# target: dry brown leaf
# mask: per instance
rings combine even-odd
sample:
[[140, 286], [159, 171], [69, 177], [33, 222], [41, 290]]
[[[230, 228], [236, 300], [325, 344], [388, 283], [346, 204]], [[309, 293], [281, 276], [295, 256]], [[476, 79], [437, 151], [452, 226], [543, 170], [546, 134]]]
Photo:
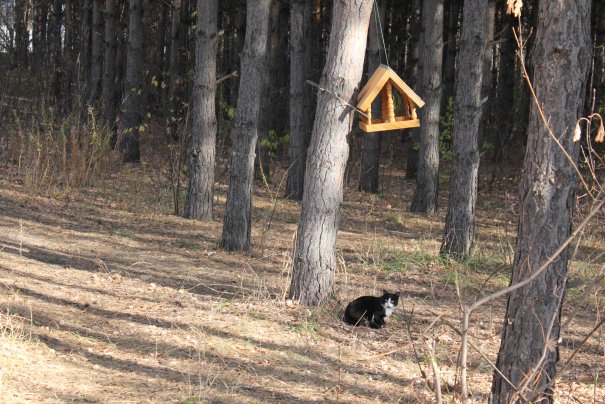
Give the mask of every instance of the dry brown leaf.
[[596, 137], [595, 138], [595, 142], [602, 143], [605, 141], [605, 128], [603, 122], [603, 120], [601, 120], [597, 133]]
[[576, 126], [574, 132], [573, 141], [576, 142], [580, 140], [581, 138], [581, 129], [578, 121], [576, 124]]
[[522, 0], [507, 0], [507, 14], [512, 14], [516, 17], [518, 17], [521, 15], [521, 11], [523, 4]]

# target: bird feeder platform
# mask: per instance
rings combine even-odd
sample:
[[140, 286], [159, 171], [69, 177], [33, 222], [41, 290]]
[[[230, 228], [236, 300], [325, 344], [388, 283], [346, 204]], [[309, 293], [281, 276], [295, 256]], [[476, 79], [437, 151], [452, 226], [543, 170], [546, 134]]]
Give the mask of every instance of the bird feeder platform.
[[[359, 94], [358, 99], [357, 108], [366, 115], [360, 119], [360, 128], [366, 132], [372, 132], [411, 128], [420, 126], [420, 121], [417, 116], [416, 109], [424, 106], [424, 102], [391, 68], [385, 65], [380, 65], [370, 78]], [[396, 115], [396, 110], [393, 95], [393, 91], [397, 91], [401, 96], [403, 101], [403, 111], [400, 115]], [[380, 110], [380, 118], [372, 118], [372, 104], [380, 93], [381, 99]]]

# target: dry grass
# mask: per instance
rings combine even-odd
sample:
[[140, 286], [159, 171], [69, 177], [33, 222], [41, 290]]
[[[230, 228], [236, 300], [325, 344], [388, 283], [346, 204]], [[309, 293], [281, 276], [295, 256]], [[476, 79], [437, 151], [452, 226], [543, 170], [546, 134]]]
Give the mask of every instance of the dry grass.
[[[516, 223], [509, 192], [498, 190], [480, 194], [478, 248], [473, 260], [460, 264], [437, 259], [443, 219], [408, 213], [413, 184], [404, 182], [398, 169], [389, 170], [389, 191], [373, 198], [347, 188], [338, 245], [339, 266], [335, 291], [337, 299], [326, 307], [310, 309], [283, 299], [289, 277], [289, 258], [300, 207], [295, 202], [273, 199], [275, 191], [259, 186], [254, 198], [253, 250], [250, 254], [227, 253], [218, 248], [222, 222], [198, 223], [172, 215], [171, 194], [164, 172], [145, 165], [141, 167], [124, 167], [93, 187], [72, 191], [58, 198], [34, 197], [14, 181], [0, 180], [0, 346], [2, 402], [266, 402], [270, 401], [391, 402], [432, 402], [434, 395], [425, 340], [435, 340], [435, 359], [441, 375], [444, 400], [451, 402], [456, 398], [458, 337], [443, 324], [425, 331], [438, 314], [456, 323], [460, 317], [453, 278], [459, 277], [465, 299], [471, 300], [506, 284]], [[602, 375], [605, 353], [602, 331], [589, 340], [557, 387], [561, 402], [605, 402]], [[403, 291], [401, 305], [383, 330], [350, 327], [339, 321], [345, 302], [361, 294], [379, 294], [382, 289]], [[472, 323], [471, 338], [491, 360], [495, 360], [505, 302], [500, 299], [480, 309]], [[569, 335], [564, 336], [561, 355], [565, 360], [602, 315], [603, 301], [597, 296], [584, 306]], [[487, 401], [493, 371], [475, 351], [469, 357], [470, 386], [475, 403]], [[590, 261], [603, 227], [595, 227], [584, 246], [583, 262], [577, 264], [578, 291], [596, 263]], [[223, 215], [225, 185], [217, 187], [217, 218]]]

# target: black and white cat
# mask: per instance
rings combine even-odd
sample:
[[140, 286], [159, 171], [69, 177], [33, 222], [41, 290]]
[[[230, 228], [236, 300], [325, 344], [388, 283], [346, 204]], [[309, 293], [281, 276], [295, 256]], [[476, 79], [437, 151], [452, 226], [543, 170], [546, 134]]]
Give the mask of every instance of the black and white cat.
[[385, 323], [384, 319], [392, 314], [395, 308], [398, 304], [400, 293], [391, 293], [384, 291], [382, 297], [366, 296], [360, 297], [354, 300], [347, 305], [344, 315], [344, 321], [349, 324], [356, 325], [365, 324], [365, 319], [371, 328], [380, 329]]

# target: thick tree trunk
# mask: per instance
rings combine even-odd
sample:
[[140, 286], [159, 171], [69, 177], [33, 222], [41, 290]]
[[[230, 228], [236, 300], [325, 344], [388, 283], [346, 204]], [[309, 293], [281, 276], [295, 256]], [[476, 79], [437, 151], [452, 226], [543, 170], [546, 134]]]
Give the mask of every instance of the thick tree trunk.
[[236, 115], [233, 127], [233, 149], [231, 154], [230, 181], [223, 227], [222, 240], [222, 247], [229, 251], [244, 251], [249, 249], [251, 229], [252, 189], [256, 140], [258, 136], [258, 125], [264, 70], [266, 66], [265, 60], [267, 43], [269, 15], [272, 0], [249, 0], [247, 10], [247, 20], [245, 42], [241, 62], [241, 73]]
[[439, 141], [440, 110], [442, 91], [442, 85], [441, 81], [442, 71], [443, 39], [443, 0], [424, 0], [423, 5], [422, 17], [424, 30], [422, 60], [422, 87], [426, 105], [421, 111], [420, 116], [421, 122], [418, 173], [416, 180], [416, 188], [411, 208], [412, 212], [435, 213], [437, 209], [439, 154], [438, 139]]
[[[362, 132], [361, 169], [358, 190], [363, 192], [378, 193], [379, 181], [380, 148], [381, 146], [381, 132]], [[384, 26], [385, 16], [385, 7], [383, 2], [379, 9], [379, 17], [382, 26], [379, 27], [376, 17], [372, 17], [373, 21], [370, 25], [369, 30], [368, 58], [367, 62], [368, 76], [371, 76], [376, 69], [381, 63], [381, 55], [383, 47], [380, 29]], [[372, 15], [376, 14], [376, 8], [373, 7]], [[376, 108], [377, 112], [380, 109]]]
[[[573, 141], [574, 128], [582, 113], [589, 62], [590, 46], [589, 33], [591, 0], [540, 1], [534, 52], [535, 68], [533, 82], [538, 100], [548, 123], [564, 149], [577, 161], [578, 144]], [[577, 177], [570, 163], [548, 133], [537, 106], [531, 103], [528, 143], [525, 156], [524, 171], [520, 186], [520, 213], [517, 240], [511, 280], [514, 284], [530, 276], [570, 235]], [[552, 389], [548, 384], [556, 374], [561, 309], [566, 287], [569, 253], [566, 248], [532, 283], [511, 293], [508, 297], [502, 340], [496, 365], [505, 377], [519, 388], [532, 368], [539, 369], [535, 379], [530, 380], [529, 389], [534, 392], [541, 391], [542, 395], [536, 398], [528, 391], [519, 392], [523, 400], [553, 402]], [[494, 403], [507, 403], [519, 396], [498, 373], [494, 373], [492, 389]], [[546, 354], [544, 363], [537, 363], [545, 348]]]
[[129, 0], [129, 14], [127, 60], [125, 82], [122, 105], [122, 112], [119, 123], [119, 129], [121, 140], [119, 143], [121, 157], [123, 162], [140, 162], [139, 139], [139, 131], [143, 120], [144, 106], [143, 88], [144, 84], [143, 65], [143, 48], [144, 32], [143, 21], [143, 7], [142, 0]]
[[361, 78], [372, 3], [364, 0], [351, 0], [346, 2], [338, 1], [333, 3], [334, 10], [328, 55], [320, 86], [328, 91], [319, 92], [316, 117], [307, 162], [301, 218], [298, 228], [293, 260], [293, 273], [289, 293], [290, 298], [295, 299], [306, 305], [318, 305], [324, 303], [331, 295], [336, 267], [336, 239], [340, 216], [340, 205], [342, 201], [344, 172], [348, 155], [347, 134], [351, 131], [354, 111], [332, 95], [336, 94], [354, 105], [354, 93]]
[[[409, 26], [409, 31], [411, 36], [408, 44], [406, 70], [406, 82], [413, 88], [417, 88], [420, 81], [420, 61], [421, 23], [421, 7], [420, 0], [411, 0], [411, 11]], [[418, 166], [419, 152], [419, 130], [415, 128], [408, 131], [410, 139], [408, 147], [405, 178], [410, 179], [416, 178]]]
[[312, 122], [307, 111], [312, 94], [306, 81], [311, 75], [311, 32], [312, 4], [307, 0], [293, 0], [291, 6], [290, 57], [290, 130], [289, 159], [290, 165], [288, 173], [285, 194], [286, 198], [297, 200], [302, 200], [304, 184], [304, 174], [306, 159], [306, 154], [312, 130]]
[[215, 161], [216, 133], [217, 129], [215, 103], [216, 85], [216, 67], [218, 32], [217, 26], [218, 12], [218, 0], [198, 0], [197, 7], [197, 42], [195, 79], [193, 91], [193, 119], [191, 149], [189, 159], [189, 183], [184, 214], [187, 218], [210, 221], [213, 217], [213, 192]]
[[481, 116], [481, 86], [484, 72], [483, 68], [486, 43], [486, 27], [488, 3], [484, 0], [465, 0], [463, 8], [463, 28], [460, 47], [459, 67], [456, 82], [453, 145], [453, 169], [451, 179], [451, 187], [443, 239], [440, 253], [463, 259], [469, 255], [474, 236], [474, 216], [476, 203], [479, 162], [479, 150], [478, 135]]
[[115, 0], [105, 0], [105, 25], [104, 36], [105, 48], [103, 62], [103, 98], [104, 106], [103, 115], [106, 125], [110, 128], [114, 128], [117, 111], [117, 107], [116, 70], [116, 49], [117, 49], [115, 28], [116, 20]]

